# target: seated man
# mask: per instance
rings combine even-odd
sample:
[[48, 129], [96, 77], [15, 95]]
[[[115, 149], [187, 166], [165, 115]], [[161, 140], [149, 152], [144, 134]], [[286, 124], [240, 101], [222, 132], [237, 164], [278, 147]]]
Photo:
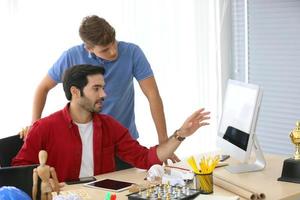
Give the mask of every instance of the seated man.
[[66, 181], [82, 177], [91, 176], [114, 171], [115, 169], [115, 155], [138, 168], [148, 169], [155, 164], [160, 164], [168, 158], [176, 149], [185, 137], [192, 135], [196, 130], [202, 126], [209, 125], [206, 121], [209, 117], [209, 113], [201, 109], [192, 114], [176, 132], [164, 143], [149, 149], [140, 145], [137, 141], [133, 139], [127, 129], [118, 122], [108, 115], [98, 114], [102, 107], [102, 104], [106, 94], [104, 90], [105, 85], [103, 76], [105, 69], [99, 66], [85, 65], [77, 65], [66, 70], [63, 80], [63, 87], [67, 98], [70, 102], [63, 109], [35, 122], [30, 130], [23, 146], [17, 155], [13, 160], [13, 165], [18, 165], [35, 164], [39, 163], [38, 156], [40, 150], [44, 150], [48, 152], [48, 157], [47, 164], [55, 168], [58, 178], [60, 182]]

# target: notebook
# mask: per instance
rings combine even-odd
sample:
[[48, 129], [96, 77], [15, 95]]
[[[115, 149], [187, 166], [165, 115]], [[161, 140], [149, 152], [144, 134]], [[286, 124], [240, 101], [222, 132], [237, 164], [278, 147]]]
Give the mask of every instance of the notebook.
[[38, 165], [36, 164], [34, 165], [19, 166], [11, 167], [6, 167], [0, 168], [0, 187], [5, 186], [14, 186], [22, 190], [28, 194], [30, 197], [32, 193], [33, 177], [33, 169], [37, 167]]

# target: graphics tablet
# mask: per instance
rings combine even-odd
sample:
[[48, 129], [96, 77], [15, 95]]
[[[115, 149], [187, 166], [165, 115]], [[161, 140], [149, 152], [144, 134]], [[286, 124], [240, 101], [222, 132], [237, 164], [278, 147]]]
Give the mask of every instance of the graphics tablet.
[[121, 181], [109, 179], [105, 179], [103, 180], [99, 180], [92, 182], [84, 184], [84, 186], [95, 188], [106, 190], [112, 191], [115, 192], [119, 192], [128, 189], [133, 183]]

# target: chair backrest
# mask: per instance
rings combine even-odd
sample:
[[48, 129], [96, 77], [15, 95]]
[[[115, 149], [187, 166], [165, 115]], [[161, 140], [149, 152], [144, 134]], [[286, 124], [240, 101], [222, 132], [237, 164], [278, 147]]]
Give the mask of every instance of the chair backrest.
[[20, 139], [19, 135], [16, 135], [0, 139], [0, 166], [3, 167], [7, 167], [11, 166], [11, 162], [12, 160], [17, 154], [21, 148], [23, 144], [23, 139]]
[[[32, 193], [33, 179], [33, 169], [37, 167], [38, 165], [36, 164], [34, 165], [19, 166], [11, 167], [6, 167], [0, 168], [0, 187], [3, 186], [13, 186], [18, 188], [22, 190], [28, 194], [30, 197]], [[37, 184], [40, 186], [40, 183]], [[39, 191], [39, 186], [38, 189]]]

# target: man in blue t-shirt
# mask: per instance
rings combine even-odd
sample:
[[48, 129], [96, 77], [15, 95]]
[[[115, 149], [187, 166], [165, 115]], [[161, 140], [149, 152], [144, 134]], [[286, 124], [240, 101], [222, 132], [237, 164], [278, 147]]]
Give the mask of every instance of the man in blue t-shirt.
[[[58, 84], [62, 82], [62, 77], [65, 70], [73, 65], [84, 64], [88, 64], [104, 66], [106, 72], [104, 77], [106, 84], [105, 90], [108, 96], [104, 102], [102, 113], [110, 115], [119, 121], [123, 125], [128, 128], [133, 138], [137, 139], [139, 136], [135, 123], [134, 104], [134, 92], [133, 77], [137, 80], [143, 92], [148, 100], [153, 120], [155, 124], [160, 144], [168, 139], [166, 125], [162, 102], [151, 67], [144, 54], [137, 45], [120, 41], [116, 41], [114, 28], [104, 19], [94, 15], [83, 18], [79, 31], [80, 36], [84, 43], [71, 48], [64, 52], [49, 70], [47, 75], [43, 78], [37, 88], [34, 98], [33, 106], [32, 123], [41, 118], [41, 116], [46, 100], [48, 92]], [[180, 161], [175, 154], [170, 159], [174, 162]]]

